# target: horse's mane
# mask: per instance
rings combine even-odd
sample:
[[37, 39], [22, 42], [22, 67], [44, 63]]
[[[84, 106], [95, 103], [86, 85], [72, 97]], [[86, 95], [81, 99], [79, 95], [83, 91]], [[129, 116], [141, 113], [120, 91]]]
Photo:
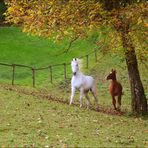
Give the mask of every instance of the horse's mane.
[[83, 59], [77, 59], [79, 66], [79, 70], [82, 71], [83, 71]]

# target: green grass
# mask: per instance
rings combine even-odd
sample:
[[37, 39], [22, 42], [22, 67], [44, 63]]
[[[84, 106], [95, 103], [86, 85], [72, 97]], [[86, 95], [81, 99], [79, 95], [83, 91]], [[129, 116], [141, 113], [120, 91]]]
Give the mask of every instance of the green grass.
[[[98, 38], [101, 39], [101, 36], [97, 34], [93, 34], [85, 40], [79, 40], [73, 43], [71, 48], [67, 54], [61, 54], [69, 45], [69, 41], [65, 39], [65, 41], [57, 43], [54, 43], [54, 41], [37, 37], [30, 36], [21, 32], [21, 28], [15, 27], [0, 27], [0, 38], [1, 36], [0, 45], [0, 62], [8, 63], [12, 63], [23, 64], [38, 68], [39, 67], [45, 67], [48, 65], [67, 62], [69, 63], [73, 57], [79, 57], [85, 55], [92, 50], [96, 46], [92, 43]], [[89, 70], [83, 68], [84, 73], [92, 75], [96, 80], [98, 88], [98, 94], [100, 102], [104, 105], [110, 105], [111, 103], [110, 95], [108, 93], [108, 88], [109, 82], [105, 81], [105, 77], [109, 72], [111, 68], [116, 68], [117, 72], [117, 79], [120, 81], [124, 88], [123, 105], [126, 109], [130, 107], [130, 89], [127, 70], [124, 58], [119, 56], [115, 54], [102, 55], [102, 53], [98, 52], [98, 62], [95, 64], [94, 55], [89, 56]], [[68, 79], [66, 84], [64, 81], [64, 74], [63, 67], [59, 66], [60, 67], [53, 67], [53, 83], [55, 84], [50, 84], [49, 70], [37, 71], [36, 74], [36, 87], [45, 89], [50, 90], [51, 93], [55, 94], [58, 92], [61, 97], [64, 96], [68, 99], [70, 94], [70, 86], [71, 70], [70, 65], [67, 67], [67, 71]], [[32, 72], [30, 69], [20, 68], [16, 68], [15, 79], [15, 84], [18, 85], [28, 86], [31, 87], [32, 85]], [[11, 84], [12, 74], [12, 68], [0, 66], [0, 83]], [[148, 70], [141, 64], [139, 66], [143, 83], [144, 85], [146, 95], [148, 96], [147, 75]], [[83, 60], [84, 68], [86, 64], [86, 59]]]
[[[74, 43], [73, 44], [71, 48], [67, 54], [61, 54], [68, 48], [69, 44], [69, 40], [66, 40], [62, 42], [56, 43], [52, 40], [40, 38], [41, 37], [36, 37], [30, 36], [21, 32], [21, 28], [15, 27], [0, 27], [0, 58], [0, 62], [7, 63], [21, 64], [31, 66], [35, 68], [46, 67], [49, 65], [57, 64], [62, 63], [69, 63], [73, 57], [79, 57], [85, 55], [92, 50], [95, 46], [92, 42], [90, 37], [86, 40], [79, 40]], [[19, 68], [17, 68], [15, 77], [16, 79], [16, 84], [27, 85], [32, 83], [31, 69]], [[49, 70], [44, 70], [46, 71], [38, 71], [36, 74], [37, 84], [44, 85], [42, 86], [48, 85], [49, 81]], [[12, 69], [8, 67], [7, 68], [2, 66], [0, 66], [0, 70], [1, 72], [0, 77], [0, 81], [3, 82], [11, 83]], [[54, 67], [53, 69], [53, 73], [55, 81], [58, 80], [63, 80], [64, 76], [63, 67], [59, 66], [61, 67]], [[71, 77], [71, 73], [70, 66], [68, 68], [68, 76]], [[58, 77], [61, 75], [62, 79]]]
[[[130, 106], [131, 102], [130, 97], [130, 90], [127, 70], [124, 58], [114, 54], [102, 55], [102, 53], [98, 52], [98, 62], [94, 63], [94, 55], [90, 56], [89, 69], [83, 68], [84, 73], [92, 75], [95, 79], [97, 83], [98, 93], [98, 98], [100, 106], [106, 108], [111, 108], [112, 106], [111, 98], [108, 92], [109, 81], [105, 81], [105, 77], [109, 72], [111, 68], [116, 68], [117, 72], [117, 78], [121, 83], [123, 85], [124, 93], [122, 100], [122, 110], [124, 114], [120, 116], [115, 116], [108, 114], [104, 114], [101, 112], [97, 112], [90, 110], [81, 109], [75, 106], [71, 107], [65, 104], [61, 104], [57, 102], [46, 100], [40, 97], [35, 97], [17, 92], [9, 91], [3, 88], [4, 84], [11, 84], [12, 69], [0, 66], [0, 124], [1, 122], [0, 131], [0, 147], [11, 147], [15, 146], [30, 147], [42, 147], [46, 146], [61, 147], [87, 147], [85, 146], [94, 147], [143, 147], [148, 145], [148, 141], [147, 137], [148, 131], [147, 117], [134, 117], [130, 115]], [[21, 32], [20, 28], [14, 27], [0, 27], [0, 62], [9, 63], [25, 64], [36, 68], [59, 63], [68, 62], [74, 57], [79, 57], [86, 54], [91, 51], [95, 46], [92, 42], [99, 36], [93, 35], [85, 40], [79, 40], [74, 43], [68, 54], [61, 54], [69, 45], [67, 39], [61, 43], [55, 43], [51, 40], [41, 38], [37, 37], [29, 36]], [[33, 90], [43, 93], [45, 91], [51, 95], [58, 97], [69, 102], [70, 92], [70, 87], [71, 69], [69, 65], [68, 70], [68, 78], [66, 82], [64, 81], [63, 68], [59, 67], [56, 67], [52, 70], [54, 71], [53, 84], [50, 84], [49, 79], [49, 70], [39, 71], [36, 74], [36, 88]], [[32, 74], [30, 70], [17, 68], [15, 78], [15, 84], [18, 85], [16, 89], [23, 85], [22, 90], [32, 90]], [[144, 68], [142, 64], [139, 64], [139, 67], [143, 84], [145, 89], [146, 96], [148, 96], [147, 75], [148, 70]], [[76, 93], [75, 102], [79, 104], [79, 93]], [[84, 58], [83, 64], [85, 68], [86, 62]], [[94, 101], [91, 99], [92, 105]]]
[[0, 117], [1, 126], [0, 127], [0, 146], [8, 147], [17, 146], [31, 146], [38, 147], [49, 146], [60, 147], [64, 146], [73, 147], [87, 147], [85, 146], [94, 147], [120, 147], [126, 147], [130, 146], [139, 147], [147, 146], [148, 142], [147, 136], [148, 128], [147, 120], [143, 118], [136, 118], [128, 116], [114, 116], [88, 110], [77, 108], [79, 107], [72, 107], [62, 104], [40, 98], [34, 98], [31, 96], [5, 90], [0, 87], [0, 104], [1, 108]]
[[87, 52], [92, 50], [94, 46], [93, 44], [90, 44], [90, 42], [86, 40], [77, 41], [77, 42], [73, 44], [71, 49], [69, 53], [65, 55], [66, 54], [59, 54], [63, 51], [67, 49], [69, 45], [69, 41], [67, 40], [66, 40], [61, 43], [56, 43], [52, 40], [40, 38], [41, 37], [36, 37], [30, 36], [21, 32], [21, 28], [15, 27], [0, 27], [0, 34], [1, 38], [0, 43], [0, 53], [1, 51], [0, 60], [1, 62], [12, 63], [16, 63], [28, 65], [36, 67], [43, 67], [48, 65], [60, 63], [64, 61], [64, 62], [68, 62], [70, 61], [72, 57], [79, 56], [85, 51], [87, 54]]

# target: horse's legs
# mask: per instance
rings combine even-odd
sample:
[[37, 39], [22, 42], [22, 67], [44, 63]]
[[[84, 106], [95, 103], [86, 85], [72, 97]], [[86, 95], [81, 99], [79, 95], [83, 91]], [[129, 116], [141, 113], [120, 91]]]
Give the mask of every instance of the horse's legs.
[[84, 91], [82, 87], [80, 90], [80, 107], [82, 107], [82, 100], [84, 95]]
[[115, 111], [117, 108], [116, 107], [116, 103], [115, 96], [112, 96], [112, 103], [114, 107]]
[[96, 93], [96, 87], [95, 86], [91, 89], [90, 89], [94, 98], [94, 99], [96, 103], [97, 110], [99, 110], [98, 101]]
[[121, 108], [121, 95], [119, 95], [118, 98], [118, 106], [117, 107], [120, 112]]
[[87, 100], [87, 109], [89, 109], [90, 105], [90, 99], [87, 92], [86, 94], [85, 92], [85, 96]]
[[77, 88], [73, 87], [71, 88], [71, 92], [70, 105], [74, 102], [73, 101], [74, 97], [76, 89]]

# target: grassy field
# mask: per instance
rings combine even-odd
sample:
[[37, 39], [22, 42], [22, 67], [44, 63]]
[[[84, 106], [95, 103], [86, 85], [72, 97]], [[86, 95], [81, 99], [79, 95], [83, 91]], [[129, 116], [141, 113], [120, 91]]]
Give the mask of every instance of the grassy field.
[[[39, 67], [45, 67], [49, 65], [67, 62], [69, 63], [73, 57], [79, 57], [85, 55], [91, 51], [95, 47], [94, 40], [101, 38], [99, 34], [93, 34], [85, 40], [79, 40], [73, 43], [71, 48], [67, 54], [61, 54], [69, 45], [68, 39], [63, 42], [55, 43], [51, 40], [30, 36], [21, 32], [21, 28], [15, 27], [0, 27], [0, 38], [1, 36], [0, 45], [0, 62], [9, 63], [13, 63], [22, 64], [38, 68]], [[112, 54], [104, 55], [100, 52], [98, 52], [98, 59], [99, 59], [97, 63], [95, 63], [94, 55], [91, 55], [90, 58], [89, 69], [85, 68], [86, 63], [86, 59], [84, 59], [83, 64], [83, 72], [91, 75], [95, 78], [97, 83], [99, 100], [103, 106], [110, 105], [111, 101], [110, 96], [108, 92], [108, 88], [109, 82], [105, 81], [105, 76], [109, 73], [111, 68], [115, 68], [117, 71], [117, 78], [123, 86], [124, 92], [123, 101], [123, 105], [122, 105], [125, 110], [129, 110], [131, 101], [130, 100], [130, 89], [127, 71], [125, 62], [124, 57], [121, 57], [116, 54]], [[64, 98], [69, 99], [70, 93], [70, 86], [71, 70], [70, 65], [67, 68], [67, 72], [68, 78], [66, 82], [64, 80], [64, 74], [63, 67], [57, 67], [53, 68], [53, 80], [54, 84], [50, 84], [49, 75], [49, 70], [39, 71], [36, 74], [36, 89], [41, 89], [39, 88], [45, 89], [54, 95], [58, 93], [60, 97]], [[20, 68], [16, 68], [15, 80], [15, 84], [21, 86], [32, 87], [32, 74], [30, 69]], [[0, 66], [0, 84], [11, 84], [12, 69]], [[139, 67], [141, 74], [142, 81], [144, 86], [146, 95], [148, 96], [148, 84], [147, 86], [148, 81], [147, 76], [148, 70], [141, 64], [139, 64]], [[75, 100], [79, 100], [77, 95]]]
[[69, 41], [67, 40], [66, 39], [63, 43], [59, 42], [54, 43], [54, 41], [47, 39], [42, 39], [44, 38], [30, 36], [26, 34], [21, 32], [21, 28], [15, 27], [0, 27], [0, 34], [1, 38], [0, 43], [0, 49], [1, 53], [0, 57], [0, 61], [8, 63], [16, 63], [33, 66], [36, 67], [43, 67], [47, 65], [55, 64], [63, 62], [63, 61], [68, 62], [72, 57], [79, 56], [85, 51], [86, 53], [92, 49], [93, 49], [94, 45], [89, 42], [91, 41], [87, 40], [84, 40], [78, 41], [72, 45], [72, 49], [70, 50], [68, 54], [61, 54], [63, 51], [67, 49], [69, 45]]
[[[67, 40], [58, 43], [54, 43], [54, 41], [48, 39], [44, 39], [39, 37], [35, 37], [29, 36], [28, 35], [21, 32], [21, 28], [13, 27], [1, 27], [0, 30], [0, 62], [6, 63], [10, 63], [21, 64], [31, 66], [35, 68], [46, 67], [49, 65], [53, 65], [61, 63], [69, 63], [73, 57], [79, 57], [85, 55], [92, 50], [95, 46], [95, 44], [91, 41], [93, 37], [86, 40], [79, 40], [73, 43], [71, 48], [67, 54], [62, 54], [69, 46], [69, 41]], [[15, 79], [16, 77], [16, 84], [27, 85], [32, 83], [31, 69], [19, 68], [18, 68], [17, 67]], [[38, 71], [36, 74], [37, 84], [39, 84], [39, 86], [43, 86], [48, 85], [49, 81], [49, 70], [44, 70], [46, 71]], [[12, 69], [8, 67], [9, 68], [3, 67], [1, 65], [0, 70], [1, 72], [0, 77], [0, 81], [3, 82], [11, 83]], [[55, 67], [53, 68], [54, 82], [55, 82], [59, 80], [63, 80], [64, 76], [63, 67]], [[71, 74], [70, 67], [68, 67], [68, 76], [71, 77]], [[61, 75], [61, 77], [58, 76]]]
[[0, 147], [39, 147], [90, 147], [144, 147], [148, 146], [148, 138], [147, 140], [148, 129], [147, 118], [137, 118], [130, 116], [123, 115], [121, 116], [115, 116], [89, 110], [83, 109], [78, 108], [80, 107], [71, 107], [67, 105], [44, 99], [6, 90], [0, 87], [0, 105], [1, 109], [0, 114], [0, 124], [1, 122], [0, 131]]
[[[21, 69], [17, 68], [16, 75], [15, 85], [17, 91], [9, 91], [13, 88], [5, 89], [5, 84], [11, 84], [12, 69], [0, 66], [0, 133], [0, 147], [24, 146], [37, 147], [49, 146], [60, 147], [87, 147], [85, 146], [94, 147], [125, 147], [129, 146], [136, 147], [141, 147], [148, 146], [148, 138], [147, 140], [148, 130], [147, 117], [135, 117], [130, 115], [130, 106], [131, 102], [130, 97], [130, 90], [126, 65], [123, 57], [113, 54], [104, 55], [100, 52], [98, 52], [98, 62], [94, 63], [94, 54], [90, 58], [89, 69], [82, 68], [84, 73], [92, 75], [95, 79], [97, 83], [99, 104], [103, 108], [107, 110], [112, 108], [111, 98], [108, 92], [108, 88], [109, 82], [105, 81], [105, 77], [109, 72], [111, 68], [115, 68], [117, 71], [117, 79], [122, 83], [124, 91], [122, 102], [122, 115], [112, 115], [108, 112], [103, 113], [103, 111], [97, 112], [83, 108], [81, 109], [76, 106], [69, 107], [67, 104], [63, 104], [50, 100], [42, 99], [45, 97], [37, 96], [33, 96], [31, 91], [38, 92], [43, 94], [44, 92], [55, 97], [61, 98], [61, 101], [69, 102], [70, 92], [70, 84], [71, 72], [70, 65], [68, 68], [68, 79], [64, 81], [63, 69], [59, 67], [55, 68], [54, 71], [53, 84], [50, 84], [49, 79], [49, 71], [47, 70], [36, 73], [36, 88], [32, 89], [32, 78], [31, 71], [27, 69]], [[88, 39], [75, 41], [70, 50], [67, 54], [61, 54], [69, 45], [68, 39], [61, 43], [55, 43], [51, 40], [29, 36], [21, 32], [21, 29], [16, 27], [0, 27], [0, 62], [9, 63], [23, 64], [37, 68], [59, 63], [68, 62], [74, 57], [79, 57], [87, 54], [95, 48], [94, 40], [100, 36], [94, 35], [90, 36]], [[146, 95], [148, 96], [147, 76], [148, 70], [140, 63], [139, 67], [141, 74], [142, 81], [144, 85]], [[76, 93], [75, 103], [79, 105], [79, 93]], [[28, 94], [22, 93], [28, 90]], [[85, 68], [85, 59], [83, 62]], [[93, 104], [92, 99], [91, 102]]]

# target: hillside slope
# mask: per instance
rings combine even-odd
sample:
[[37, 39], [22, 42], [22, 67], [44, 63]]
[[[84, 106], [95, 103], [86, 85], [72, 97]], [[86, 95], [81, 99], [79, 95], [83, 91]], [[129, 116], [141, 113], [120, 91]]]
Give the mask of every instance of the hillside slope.
[[115, 116], [104, 114], [102, 113], [84, 109], [80, 109], [79, 107], [73, 107], [66, 104], [62, 104], [51, 100], [47, 100], [41, 97], [34, 97], [31, 95], [26, 95], [22, 93], [4, 89], [0, 86], [0, 124], [1, 122], [0, 131], [0, 147], [59, 147], [118, 147], [142, 147], [147, 146], [148, 142], [147, 136], [147, 132], [148, 126], [146, 118], [137, 118], [130, 116]]

